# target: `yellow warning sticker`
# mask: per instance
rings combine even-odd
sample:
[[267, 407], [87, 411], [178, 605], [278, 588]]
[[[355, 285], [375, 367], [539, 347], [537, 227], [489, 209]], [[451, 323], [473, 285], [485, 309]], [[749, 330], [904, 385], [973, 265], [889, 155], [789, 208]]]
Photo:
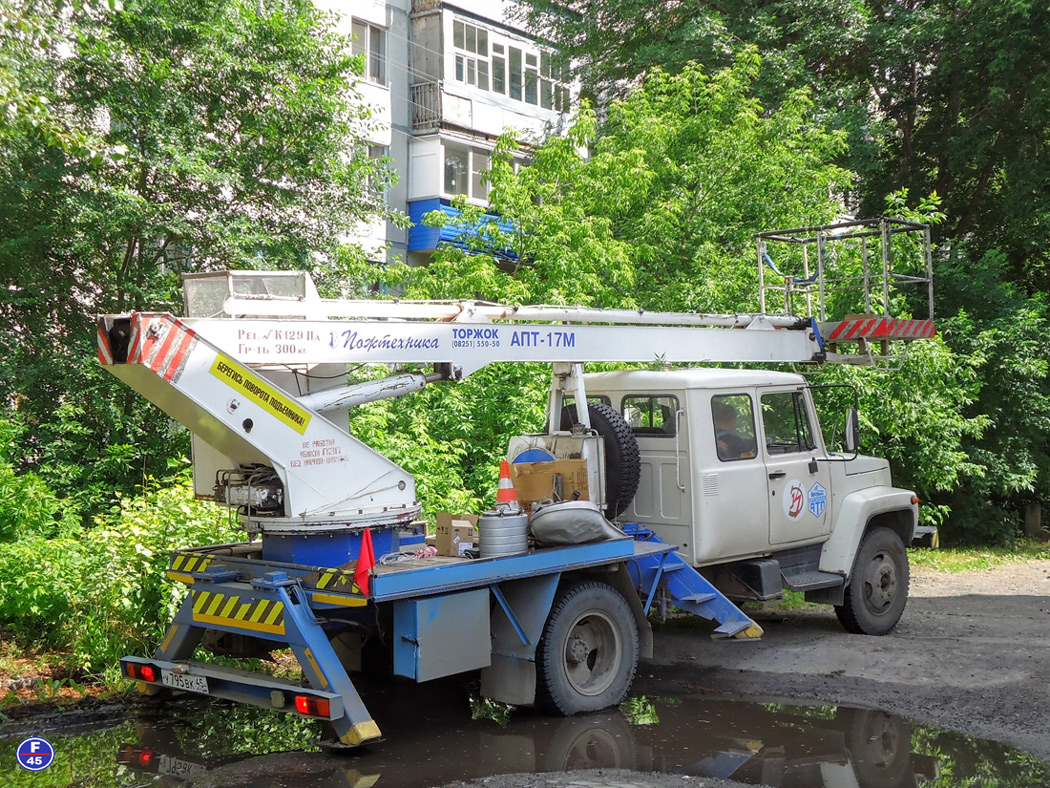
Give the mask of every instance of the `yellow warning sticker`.
[[219, 353], [209, 372], [235, 390], [246, 395], [277, 418], [300, 434], [305, 434], [312, 415], [294, 403], [289, 396], [279, 391], [268, 383], [252, 373], [248, 369]]
[[194, 622], [264, 633], [285, 635], [284, 605], [281, 601], [256, 600], [214, 592], [192, 591], [193, 609], [192, 617]]

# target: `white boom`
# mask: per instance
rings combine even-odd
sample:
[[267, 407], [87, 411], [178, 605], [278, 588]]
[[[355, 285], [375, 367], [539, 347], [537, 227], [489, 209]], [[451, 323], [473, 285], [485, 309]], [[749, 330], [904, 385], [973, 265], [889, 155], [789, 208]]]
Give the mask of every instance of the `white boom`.
[[[195, 461], [195, 476], [205, 467], [214, 478], [214, 497], [244, 511], [247, 529], [291, 534], [396, 524], [414, 519], [420, 512], [411, 475], [355, 439], [321, 414], [413, 391], [439, 379], [460, 379], [494, 362], [554, 362], [550, 430], [557, 431], [563, 390], [583, 401], [582, 362], [820, 362], [826, 359], [816, 324], [804, 318], [751, 314], [711, 315], [551, 306], [509, 306], [472, 301], [448, 302], [322, 300], [305, 272], [229, 272], [186, 276], [186, 319], [164, 314], [105, 315], [99, 318], [99, 350], [104, 365], [218, 452], [211, 466]], [[347, 364], [414, 364], [433, 370], [346, 386]]]

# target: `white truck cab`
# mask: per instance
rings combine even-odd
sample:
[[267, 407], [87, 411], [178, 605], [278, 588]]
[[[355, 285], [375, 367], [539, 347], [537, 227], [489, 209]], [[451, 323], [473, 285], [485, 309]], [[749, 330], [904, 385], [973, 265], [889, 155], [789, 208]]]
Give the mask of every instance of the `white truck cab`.
[[617, 519], [650, 528], [664, 541], [678, 546], [683, 556], [731, 598], [764, 600], [780, 596], [785, 587], [805, 592], [808, 600], [834, 604], [844, 626], [851, 631], [878, 635], [889, 631], [898, 621], [906, 603], [909, 575], [905, 546], [915, 537], [918, 515], [915, 493], [893, 487], [887, 460], [826, 451], [809, 387], [801, 375], [757, 370], [691, 368], [665, 371], [631, 370], [585, 374], [588, 400], [602, 402], [624, 417], [636, 441], [640, 470], [635, 498]]

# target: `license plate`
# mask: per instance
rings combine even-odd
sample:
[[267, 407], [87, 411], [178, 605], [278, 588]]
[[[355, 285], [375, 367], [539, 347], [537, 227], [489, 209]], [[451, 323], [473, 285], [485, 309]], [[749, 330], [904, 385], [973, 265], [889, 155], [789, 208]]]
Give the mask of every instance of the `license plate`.
[[158, 763], [157, 774], [185, 777], [193, 776], [204, 773], [206, 769], [203, 765], [183, 760], [163, 754], [161, 754]]
[[207, 679], [202, 676], [193, 675], [173, 672], [168, 670], [162, 670], [161, 675], [162, 683], [166, 686], [176, 689], [195, 692], [205, 694], [209, 694]]

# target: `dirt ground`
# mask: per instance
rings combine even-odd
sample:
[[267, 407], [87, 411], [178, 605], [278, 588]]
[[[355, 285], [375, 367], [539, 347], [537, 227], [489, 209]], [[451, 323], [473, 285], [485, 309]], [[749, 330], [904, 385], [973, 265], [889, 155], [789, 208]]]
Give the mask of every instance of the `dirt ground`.
[[692, 689], [747, 696], [878, 708], [909, 718], [1015, 746], [1050, 763], [1050, 560], [1036, 560], [953, 575], [912, 568], [910, 599], [900, 624], [890, 635], [875, 637], [845, 634], [830, 607], [812, 606], [790, 610], [768, 608], [753, 614], [766, 631], [761, 641], [712, 641], [691, 630], [665, 626], [657, 635], [656, 658], [640, 667], [638, 689], [650, 680], [680, 682]]

